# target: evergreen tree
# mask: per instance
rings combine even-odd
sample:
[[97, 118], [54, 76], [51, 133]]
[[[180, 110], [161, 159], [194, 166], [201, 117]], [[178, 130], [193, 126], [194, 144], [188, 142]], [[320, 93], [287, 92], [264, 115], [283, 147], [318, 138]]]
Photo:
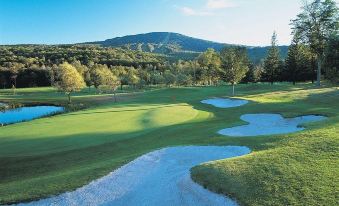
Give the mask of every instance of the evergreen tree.
[[281, 63], [279, 51], [279, 47], [277, 45], [277, 36], [275, 31], [272, 36], [271, 42], [271, 46], [268, 52], [268, 54], [265, 60], [264, 61], [264, 68], [263, 77], [264, 81], [269, 81], [272, 85], [274, 82], [279, 80], [279, 76], [281, 68]]
[[325, 69], [325, 77], [334, 83], [339, 83], [339, 36], [337, 35], [333, 35], [328, 42], [326, 47], [325, 50], [325, 57], [324, 61]]
[[282, 75], [285, 81], [291, 81], [295, 85], [297, 81], [304, 81], [311, 80], [310, 77], [311, 79], [313, 75], [312, 66], [312, 55], [310, 52], [309, 47], [301, 43], [299, 35], [295, 34], [291, 44], [289, 48], [288, 55], [286, 59], [286, 66]]

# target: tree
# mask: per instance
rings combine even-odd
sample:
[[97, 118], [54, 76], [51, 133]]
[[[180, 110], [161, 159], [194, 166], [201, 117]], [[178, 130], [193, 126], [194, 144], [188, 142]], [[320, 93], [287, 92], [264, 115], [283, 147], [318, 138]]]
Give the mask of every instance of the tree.
[[179, 73], [176, 78], [177, 78], [177, 83], [178, 85], [182, 85], [186, 86], [192, 84], [192, 77], [189, 75], [187, 75], [183, 73]]
[[303, 81], [310, 80], [310, 77], [311, 79], [313, 75], [312, 66], [312, 56], [310, 53], [309, 49], [306, 45], [302, 44], [300, 40], [299, 35], [295, 34], [294, 36], [291, 44], [288, 51], [288, 55], [286, 59], [285, 68], [282, 75], [284, 80], [288, 81], [292, 81], [294, 85], [295, 85], [297, 81]]
[[91, 76], [91, 74], [90, 70], [88, 70], [84, 72], [84, 79], [85, 83], [89, 90], [90, 92], [90, 89], [93, 84]]
[[4, 74], [0, 73], [0, 86], [4, 87], [3, 88], [4, 90], [7, 83], [6, 76]]
[[139, 86], [142, 87], [145, 85], [149, 85], [151, 82], [151, 76], [149, 71], [145, 70], [141, 69], [143, 68], [138, 68], [138, 75], [140, 79]]
[[117, 76], [113, 74], [111, 70], [106, 67], [104, 67], [99, 71], [100, 73], [99, 77], [100, 79], [100, 85], [104, 86], [108, 86], [113, 92], [114, 96], [114, 101], [117, 102], [116, 94], [116, 90], [118, 87], [120, 82]]
[[218, 76], [218, 70], [220, 67], [221, 63], [220, 56], [216, 53], [214, 49], [208, 49], [207, 51], [203, 53], [198, 57], [198, 61], [201, 66], [207, 69], [206, 70], [204, 73], [205, 74], [209, 85], [210, 85], [217, 80]]
[[261, 80], [262, 74], [264, 69], [262, 68], [264, 68], [262, 63], [261, 63], [257, 65], [253, 68], [253, 82], [260, 82]]
[[68, 63], [64, 63], [58, 66], [58, 76], [56, 84], [57, 88], [63, 91], [67, 94], [68, 98], [68, 102], [71, 103], [71, 93], [74, 92], [79, 91], [86, 86], [82, 76], [79, 74], [75, 67]]
[[140, 78], [139, 78], [137, 70], [133, 68], [130, 68], [128, 71], [127, 76], [127, 80], [128, 84], [133, 86], [134, 90], [135, 89], [137, 84], [140, 82]]
[[325, 47], [328, 40], [333, 33], [337, 33], [339, 25], [338, 23], [339, 19], [338, 10], [335, 0], [315, 0], [311, 3], [305, 2], [302, 8], [303, 11], [298, 15], [296, 19], [292, 20], [293, 29], [293, 33], [299, 33], [304, 43], [310, 46], [312, 52], [316, 55], [317, 63], [317, 86], [320, 86], [321, 76], [321, 70]]
[[123, 85], [128, 85], [128, 72], [127, 72], [129, 68], [128, 67], [118, 66], [114, 66], [116, 67], [111, 67], [111, 69], [114, 75], [117, 76], [120, 82], [120, 90], [123, 90]]
[[154, 84], [163, 84], [165, 81], [164, 77], [162, 77], [164, 76], [160, 74], [162, 73], [157, 72], [156, 73], [152, 73], [152, 77], [151, 77]]
[[264, 61], [264, 66], [263, 79], [266, 81], [271, 82], [271, 84], [278, 80], [279, 74], [281, 67], [281, 62], [280, 58], [279, 49], [277, 45], [277, 36], [275, 31], [272, 36], [271, 42], [271, 46], [268, 52], [268, 54], [265, 60]]
[[235, 85], [241, 81], [246, 75], [246, 74], [249, 70], [249, 60], [248, 60], [246, 48], [240, 47], [235, 47], [227, 48], [227, 47], [222, 50], [220, 55], [222, 64], [221, 65], [221, 74], [223, 80], [232, 84], [232, 94], [234, 97], [235, 91]]
[[104, 74], [104, 70], [108, 70], [108, 69], [107, 65], [96, 64], [92, 66], [91, 72], [90, 74], [91, 80], [93, 84], [96, 89], [97, 90], [98, 90], [100, 85], [103, 85]]
[[77, 60], [78, 61], [74, 61], [72, 64], [72, 66], [74, 66], [76, 68], [80, 75], [84, 77], [85, 76], [85, 72], [89, 70], [88, 69], [86, 65], [81, 64], [81, 62]]
[[164, 76], [164, 80], [167, 86], [171, 87], [171, 85], [175, 84], [176, 80], [176, 76], [169, 70], [166, 70], [163, 75]]
[[189, 66], [192, 71], [193, 83], [196, 84], [197, 84], [198, 78], [198, 73], [199, 65], [198, 61], [191, 61], [190, 63], [189, 61]]
[[339, 36], [337, 35], [333, 35], [328, 42], [326, 47], [325, 50], [324, 67], [325, 65], [325, 77], [334, 83], [339, 83]]

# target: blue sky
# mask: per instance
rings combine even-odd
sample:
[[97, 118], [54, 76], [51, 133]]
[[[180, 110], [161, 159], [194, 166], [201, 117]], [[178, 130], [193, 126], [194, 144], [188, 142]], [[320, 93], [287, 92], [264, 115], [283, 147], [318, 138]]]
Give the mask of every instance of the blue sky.
[[73, 43], [103, 40], [119, 36], [157, 31], [165, 31], [176, 32], [191, 36], [219, 42], [249, 45], [269, 45], [271, 36], [274, 30], [278, 33], [279, 45], [289, 44], [291, 38], [290, 33], [290, 19], [294, 18], [300, 10], [301, 0], [0, 0], [0, 44], [40, 43], [47, 44]]

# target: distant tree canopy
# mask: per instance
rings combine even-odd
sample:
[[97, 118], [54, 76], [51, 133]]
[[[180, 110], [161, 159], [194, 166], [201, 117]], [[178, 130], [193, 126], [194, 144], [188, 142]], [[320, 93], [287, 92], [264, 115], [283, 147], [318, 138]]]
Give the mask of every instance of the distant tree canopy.
[[[70, 63], [77, 68], [78, 72], [82, 75], [89, 75], [87, 67], [91, 67], [95, 64], [101, 64], [110, 66], [145, 67], [148, 65], [157, 65], [164, 61], [164, 57], [154, 54], [110, 48], [106, 48], [90, 45], [64, 45], [58, 46], [36, 45], [18, 45], [14, 46], [0, 46], [0, 83], [2, 87], [9, 88], [13, 85], [20, 87], [49, 86], [53, 82], [52, 75], [54, 67], [65, 62]], [[92, 84], [88, 81], [86, 81], [87, 85]]]

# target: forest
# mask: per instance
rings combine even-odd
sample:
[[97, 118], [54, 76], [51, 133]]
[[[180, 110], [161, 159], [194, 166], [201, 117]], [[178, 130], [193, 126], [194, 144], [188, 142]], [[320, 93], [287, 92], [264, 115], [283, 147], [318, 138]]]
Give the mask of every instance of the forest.
[[[15, 88], [49, 86], [54, 85], [60, 71], [58, 68], [64, 63], [68, 63], [78, 71], [88, 87], [103, 85], [94, 77], [103, 70], [109, 70], [119, 81], [119, 86], [129, 85], [135, 88], [141, 88], [151, 85], [183, 86], [198, 85], [215, 85], [227, 83], [232, 84], [254, 82], [293, 82], [291, 83], [314, 81], [320, 82], [321, 78], [329, 80], [334, 83], [338, 83], [339, 79], [338, 61], [339, 55], [338, 16], [332, 1], [330, 1], [323, 7], [316, 6], [308, 8], [295, 19], [291, 21], [293, 38], [285, 59], [281, 53], [276, 32], [272, 35], [271, 44], [265, 57], [258, 61], [253, 61], [248, 52], [249, 48], [235, 45], [225, 45], [220, 51], [210, 48], [203, 52], [192, 53], [188, 52], [181, 52], [179, 57], [174, 60], [172, 56], [133, 50], [129, 48], [114, 48], [106, 45], [91, 44], [59, 45], [22, 45], [0, 46], [0, 84], [2, 88]], [[208, 45], [208, 41], [199, 40], [200, 44]], [[140, 41], [145, 40], [147, 44], [150, 40], [143, 36]], [[186, 37], [176, 34], [181, 40]]]
[[[276, 37], [274, 34], [272, 44], [267, 57], [258, 63], [251, 62], [246, 52], [246, 48], [226, 46], [221, 52], [210, 49], [202, 53], [194, 60], [179, 60], [175, 62], [171, 62], [164, 55], [120, 49], [90, 45], [63, 45], [59, 46], [33, 45], [0, 46], [0, 82], [1, 88], [12, 88], [13, 86], [18, 88], [29, 87], [49, 86], [53, 84], [53, 79], [58, 65], [67, 62], [73, 65], [82, 74], [84, 79], [89, 78], [90, 74], [99, 68], [109, 68], [120, 80], [122, 85], [130, 85], [141, 88], [148, 85], [164, 84], [169, 86], [174, 85], [181, 85], [185, 86], [194, 85], [212, 85], [221, 84], [226, 81], [223, 74], [222, 67], [225, 62], [223, 59], [223, 53], [231, 51], [230, 48], [238, 48], [235, 50], [243, 50], [242, 54], [246, 72], [240, 82], [298, 82], [315, 81], [317, 66], [316, 60], [310, 49], [307, 45], [300, 43], [300, 40], [295, 37], [289, 49], [287, 59], [280, 58], [279, 49], [276, 45]], [[334, 82], [338, 82], [338, 55], [339, 41], [337, 36], [334, 36], [326, 43], [323, 75], [328, 79]], [[93, 81], [89, 80], [87, 86], [92, 86]]]

